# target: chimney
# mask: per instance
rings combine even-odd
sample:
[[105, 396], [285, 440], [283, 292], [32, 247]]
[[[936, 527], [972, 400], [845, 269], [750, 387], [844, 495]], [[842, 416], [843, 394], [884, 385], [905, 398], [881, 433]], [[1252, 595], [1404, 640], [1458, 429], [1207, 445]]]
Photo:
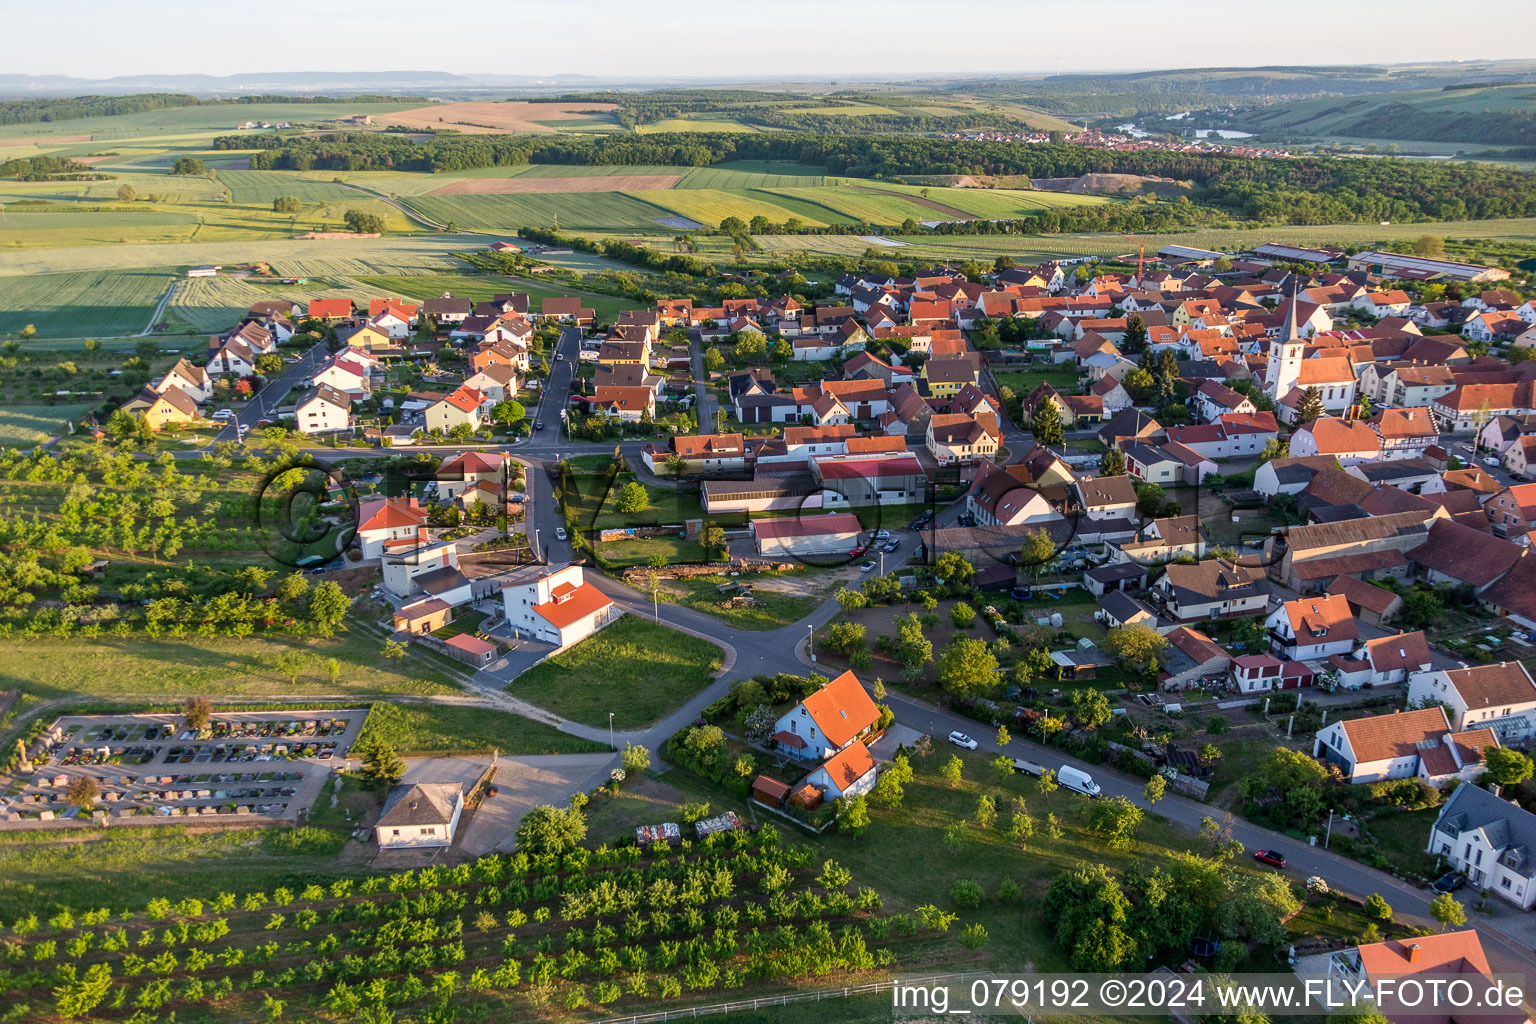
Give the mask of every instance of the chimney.
[[1416, 963], [1420, 955], [1420, 946], [1417, 942], [1409, 944], [1407, 952], [1407, 959], [1409, 963]]

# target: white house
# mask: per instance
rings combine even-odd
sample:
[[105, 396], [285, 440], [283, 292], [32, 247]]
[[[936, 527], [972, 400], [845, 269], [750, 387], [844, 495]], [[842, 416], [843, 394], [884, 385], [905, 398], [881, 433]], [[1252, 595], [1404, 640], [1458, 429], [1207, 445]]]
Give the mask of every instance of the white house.
[[1373, 686], [1388, 685], [1407, 681], [1410, 676], [1431, 670], [1433, 662], [1424, 633], [1418, 631], [1366, 640], [1358, 654], [1370, 667], [1369, 683]]
[[851, 671], [845, 671], [781, 716], [775, 724], [773, 738], [778, 749], [794, 758], [816, 762], [832, 757], [863, 737], [868, 737], [879, 724], [880, 711]]
[[412, 497], [363, 499], [359, 509], [359, 524], [356, 533], [364, 560], [379, 558], [387, 551], [407, 550], [425, 543], [428, 534], [426, 527], [426, 509]]
[[205, 368], [195, 366], [183, 357], [158, 381], [151, 388], [158, 394], [164, 394], [170, 387], [179, 387], [199, 404], [206, 404], [212, 398], [212, 382]]
[[1469, 777], [1481, 771], [1484, 747], [1499, 745], [1491, 731], [1452, 732], [1443, 708], [1436, 706], [1416, 710], [1332, 722], [1320, 729], [1314, 738], [1313, 756], [1338, 767], [1349, 783], [1360, 784], [1396, 778], [1422, 778], [1432, 781]]
[[872, 789], [879, 775], [872, 754], [862, 742], [855, 740], [806, 776], [804, 782], [823, 790], [824, 799], [829, 801], [844, 797], [852, 797], [867, 793]]
[[1445, 857], [1455, 869], [1466, 875], [1474, 889], [1491, 891], [1523, 910], [1529, 910], [1536, 902], [1536, 860], [1530, 853], [1536, 846], [1536, 815], [1476, 785], [1460, 785], [1442, 806], [1432, 828], [1426, 852]]
[[1536, 737], [1536, 685], [1527, 669], [1517, 660], [1446, 670], [1440, 670], [1417, 673], [1410, 677], [1407, 697], [1410, 703], [1434, 700], [1446, 704], [1452, 724], [1458, 729], [1485, 728], [1492, 729], [1503, 743], [1520, 742]]
[[350, 409], [351, 399], [348, 394], [327, 384], [320, 385], [299, 398], [295, 407], [297, 419], [296, 428], [298, 432], [308, 435], [327, 433], [350, 429], [351, 425]]
[[311, 377], [310, 382], [312, 386], [326, 385], [355, 398], [362, 398], [371, 393], [371, 376], [369, 367], [361, 361], [351, 357], [352, 350], [345, 350], [323, 363]]
[[585, 582], [582, 567], [572, 562], [556, 565], [534, 565], [514, 572], [503, 583], [501, 592], [506, 620], [524, 637], [529, 637], [563, 648], [578, 641], [602, 628], [615, 618], [613, 602], [592, 584]]
[[397, 785], [390, 791], [375, 829], [376, 840], [381, 850], [398, 849], [443, 848], [451, 846], [464, 806], [462, 787], [456, 783]]
[[1301, 661], [1323, 659], [1335, 654], [1348, 654], [1353, 650], [1358, 638], [1356, 623], [1347, 599], [1340, 594], [1300, 598], [1284, 603], [1266, 619], [1271, 645], [1276, 652], [1287, 658]]

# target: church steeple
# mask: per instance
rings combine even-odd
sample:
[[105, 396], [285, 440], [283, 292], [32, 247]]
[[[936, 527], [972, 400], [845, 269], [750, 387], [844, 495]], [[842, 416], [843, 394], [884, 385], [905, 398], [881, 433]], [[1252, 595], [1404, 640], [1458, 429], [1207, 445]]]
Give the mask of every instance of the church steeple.
[[1269, 347], [1265, 378], [1265, 390], [1271, 399], [1278, 404], [1296, 386], [1299, 379], [1305, 340], [1299, 334], [1297, 319], [1297, 308], [1299, 297], [1297, 277], [1293, 274], [1291, 294], [1281, 334]]

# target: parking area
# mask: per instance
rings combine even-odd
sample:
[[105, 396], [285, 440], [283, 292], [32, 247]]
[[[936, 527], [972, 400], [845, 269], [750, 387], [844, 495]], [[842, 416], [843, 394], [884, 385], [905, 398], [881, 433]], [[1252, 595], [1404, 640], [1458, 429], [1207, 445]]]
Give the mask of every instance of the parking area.
[[[615, 758], [609, 753], [517, 756], [499, 758], [496, 775], [492, 783], [496, 791], [465, 817], [461, 824], [450, 856], [455, 859], [476, 857], [495, 852], [508, 852], [515, 848], [515, 830], [525, 812], [540, 804], [565, 805], [573, 792], [589, 789], [603, 781]], [[456, 783], [468, 789], [490, 763], [490, 757], [461, 757], [451, 758], [408, 759], [403, 784]]]
[[[190, 729], [180, 714], [61, 717], [31, 745], [18, 769], [4, 780], [0, 798], [0, 828], [23, 828], [74, 822], [152, 823], [224, 815], [294, 821], [314, 802], [328, 777], [348, 754], [361, 729], [367, 709], [216, 713], [202, 729]], [[93, 806], [82, 806], [70, 791], [78, 778], [93, 777], [98, 790]]]

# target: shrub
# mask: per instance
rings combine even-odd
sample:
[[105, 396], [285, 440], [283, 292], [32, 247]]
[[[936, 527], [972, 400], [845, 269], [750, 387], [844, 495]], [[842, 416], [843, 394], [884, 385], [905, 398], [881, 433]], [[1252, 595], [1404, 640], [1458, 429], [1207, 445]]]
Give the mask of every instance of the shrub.
[[979, 908], [984, 896], [984, 892], [981, 885], [973, 880], [963, 879], [958, 881], [950, 888], [949, 896], [954, 904], [964, 910], [974, 910]]

